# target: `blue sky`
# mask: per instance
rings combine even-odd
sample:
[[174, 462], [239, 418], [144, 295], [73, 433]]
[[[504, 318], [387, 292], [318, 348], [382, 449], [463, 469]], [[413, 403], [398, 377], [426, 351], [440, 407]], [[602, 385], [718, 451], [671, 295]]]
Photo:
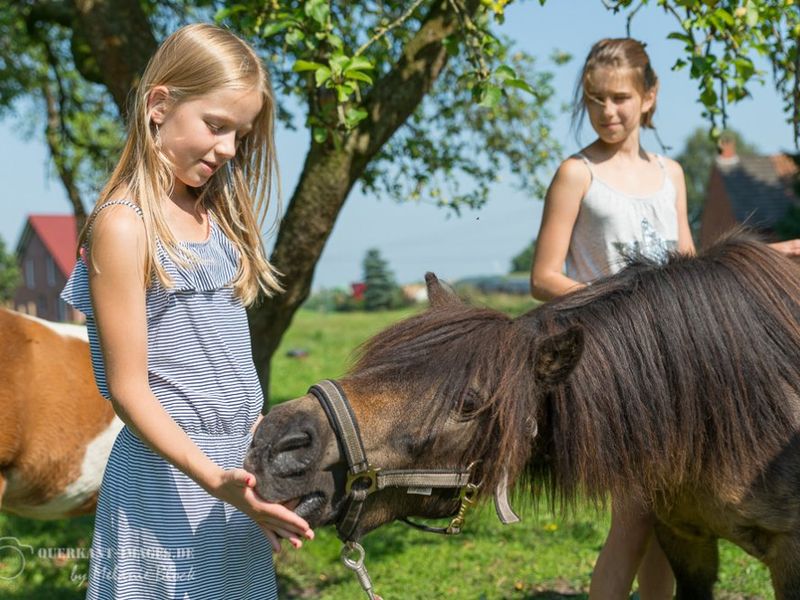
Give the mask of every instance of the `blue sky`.
[[[427, 204], [398, 204], [389, 200], [365, 196], [354, 190], [341, 213], [316, 270], [313, 288], [343, 286], [360, 279], [362, 258], [369, 247], [379, 248], [400, 282], [419, 281], [428, 269], [451, 281], [466, 276], [507, 272], [511, 257], [533, 239], [537, 232], [542, 208], [541, 199], [526, 196], [501, 182], [494, 188], [489, 204], [479, 211], [466, 211], [460, 218]], [[529, 0], [510, 6], [502, 32], [512, 38], [520, 48], [540, 58], [540, 67], [551, 67], [547, 58], [555, 48], [573, 54], [573, 61], [555, 70], [556, 106], [571, 100], [576, 74], [591, 44], [599, 38], [625, 36], [625, 15], [614, 15], [603, 7], [601, 0], [549, 0], [543, 8], [535, 0]], [[0, 199], [0, 237], [13, 247], [16, 243], [28, 213], [67, 213], [70, 207], [58, 178], [52, 175], [42, 133], [26, 134], [13, 117], [0, 121], [0, 178], [4, 191]], [[708, 126], [702, 119], [695, 85], [685, 71], [674, 72], [669, 69], [682, 51], [680, 42], [665, 39], [674, 28], [673, 18], [653, 4], [640, 10], [633, 22], [632, 35], [646, 42], [653, 65], [661, 81], [656, 120], [659, 134], [673, 156], [679, 152], [687, 136], [698, 126]], [[737, 129], [764, 154], [793, 148], [791, 128], [785, 121], [781, 104], [767, 75], [767, 84], [753, 89], [753, 97], [731, 110], [730, 125]], [[302, 166], [307, 145], [307, 132], [280, 130], [276, 139], [285, 197], [289, 198]], [[561, 114], [553, 124], [553, 133], [561, 142], [567, 155], [580, 147], [569, 129], [569, 117]], [[644, 133], [643, 143], [648, 150], [661, 151], [652, 134]], [[592, 141], [591, 130], [582, 131], [582, 144]]]

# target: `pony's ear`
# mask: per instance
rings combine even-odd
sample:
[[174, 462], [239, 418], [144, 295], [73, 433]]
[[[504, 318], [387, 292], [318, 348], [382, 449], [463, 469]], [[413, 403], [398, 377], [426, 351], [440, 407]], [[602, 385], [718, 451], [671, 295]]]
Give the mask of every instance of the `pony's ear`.
[[534, 357], [534, 370], [536, 378], [543, 383], [551, 385], [563, 382], [576, 366], [582, 354], [584, 342], [583, 330], [579, 327], [574, 326], [558, 334], [548, 337], [539, 344]]
[[425, 277], [428, 298], [431, 307], [434, 308], [461, 303], [461, 301], [452, 289], [440, 282], [433, 272], [426, 272]]

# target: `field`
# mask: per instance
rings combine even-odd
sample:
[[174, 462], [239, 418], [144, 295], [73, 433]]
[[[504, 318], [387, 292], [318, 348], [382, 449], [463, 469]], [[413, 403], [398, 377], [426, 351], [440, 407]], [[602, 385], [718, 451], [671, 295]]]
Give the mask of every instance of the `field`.
[[[395, 523], [367, 536], [363, 542], [367, 552], [367, 563], [377, 591], [385, 600], [447, 597], [462, 599], [529, 599], [546, 600], [587, 598], [589, 578], [608, 525], [607, 515], [587, 508], [567, 517], [554, 516], [545, 509], [519, 503], [523, 523], [505, 527], [499, 524], [490, 505], [469, 514], [466, 529], [461, 536], [447, 538], [419, 532]], [[41, 522], [0, 515], [0, 597], [10, 600], [75, 600], [84, 596], [93, 518]], [[323, 314], [300, 310], [274, 361], [272, 398], [275, 403], [303, 394], [309, 385], [322, 378], [342, 375], [357, 344], [389, 324], [412, 313], [408, 310], [388, 313]], [[297, 552], [287, 547], [277, 559], [282, 598], [318, 598], [328, 600], [350, 600], [362, 597], [354, 578], [339, 562], [339, 542], [332, 530], [319, 530], [316, 539]], [[717, 597], [725, 599], [773, 599], [766, 569], [733, 546], [722, 544], [722, 571]], [[502, 309], [519, 313], [523, 305], [509, 298], [501, 302]], [[289, 358], [286, 353], [294, 348], [308, 351], [306, 358]], [[26, 564], [10, 546], [18, 542]], [[7, 578], [21, 570], [12, 580]]]

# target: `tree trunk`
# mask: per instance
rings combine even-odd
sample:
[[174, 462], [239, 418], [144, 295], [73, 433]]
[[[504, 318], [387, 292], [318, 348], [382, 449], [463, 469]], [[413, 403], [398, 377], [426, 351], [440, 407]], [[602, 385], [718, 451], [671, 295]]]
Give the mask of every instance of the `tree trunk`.
[[[269, 399], [270, 367], [271, 359], [298, 308], [308, 296], [315, 268], [338, 215], [350, 191], [368, 163], [401, 125], [413, 114], [446, 64], [447, 55], [441, 42], [458, 29], [457, 17], [447, 2], [436, 2], [417, 34], [407, 43], [402, 56], [392, 70], [374, 86], [364, 103], [369, 116], [338, 151], [331, 145], [320, 145], [312, 142], [299, 182], [282, 221], [271, 261], [283, 274], [282, 281], [286, 291], [265, 301], [250, 311], [250, 320], [254, 359], [264, 393], [266, 409]], [[467, 1], [466, 12], [473, 16], [479, 7], [478, 0]]]
[[123, 118], [127, 113], [127, 100], [130, 92], [136, 84], [150, 57], [157, 48], [151, 25], [138, 0], [72, 0], [76, 11], [80, 29], [96, 58], [105, 85], [110, 92]]

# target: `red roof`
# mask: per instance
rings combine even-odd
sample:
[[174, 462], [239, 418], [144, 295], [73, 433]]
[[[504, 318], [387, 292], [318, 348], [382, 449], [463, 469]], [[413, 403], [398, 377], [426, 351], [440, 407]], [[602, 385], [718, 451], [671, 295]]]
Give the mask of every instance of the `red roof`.
[[77, 236], [76, 221], [74, 215], [29, 215], [28, 223], [42, 241], [54, 260], [56, 264], [65, 277], [69, 277], [76, 262]]

